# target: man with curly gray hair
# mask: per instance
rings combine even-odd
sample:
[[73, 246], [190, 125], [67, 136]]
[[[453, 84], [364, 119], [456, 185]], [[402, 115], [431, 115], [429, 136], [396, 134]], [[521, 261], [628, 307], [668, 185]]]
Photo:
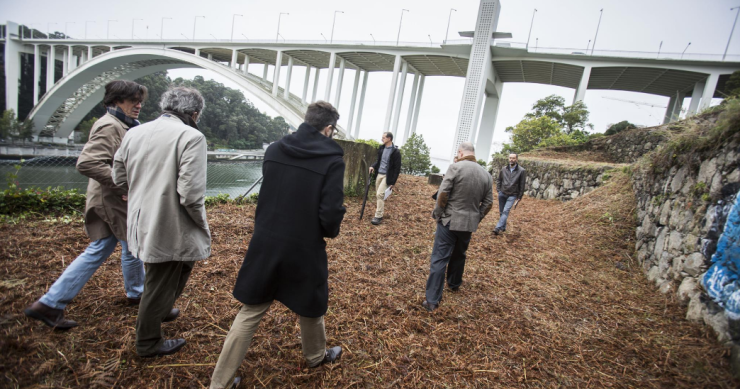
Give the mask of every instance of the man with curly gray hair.
[[206, 183], [207, 141], [196, 125], [204, 109], [204, 99], [196, 89], [176, 87], [163, 93], [160, 104], [163, 113], [159, 118], [129, 131], [114, 158], [112, 175], [115, 184], [128, 189], [128, 206], [127, 235], [131, 252], [144, 262], [146, 271], [144, 286], [136, 326], [136, 352], [143, 357], [173, 354], [185, 345], [185, 339], [163, 339], [161, 324], [184, 289], [195, 263], [210, 256], [211, 239], [204, 206]]

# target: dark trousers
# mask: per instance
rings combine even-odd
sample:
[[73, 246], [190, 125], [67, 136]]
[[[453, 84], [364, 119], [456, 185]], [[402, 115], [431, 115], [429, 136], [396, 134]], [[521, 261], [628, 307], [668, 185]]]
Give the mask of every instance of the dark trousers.
[[181, 294], [188, 280], [195, 263], [191, 262], [170, 261], [159, 263], [145, 263], [145, 280], [144, 289], [141, 299], [136, 326], [136, 347], [138, 355], [143, 356], [153, 354], [161, 345], [164, 341], [161, 328], [162, 321], [171, 310], [176, 300]]
[[435, 240], [431, 257], [430, 272], [426, 287], [426, 299], [429, 303], [438, 304], [442, 297], [444, 285], [445, 271], [447, 275], [447, 283], [450, 288], [458, 288], [462, 283], [462, 279], [465, 263], [467, 250], [472, 236], [472, 232], [456, 231], [452, 231], [447, 227], [438, 222], [435, 236]]

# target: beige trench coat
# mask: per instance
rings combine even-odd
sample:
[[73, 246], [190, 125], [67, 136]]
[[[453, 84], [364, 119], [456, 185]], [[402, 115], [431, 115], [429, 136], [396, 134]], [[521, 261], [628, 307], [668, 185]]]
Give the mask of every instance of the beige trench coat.
[[113, 179], [116, 184], [128, 188], [128, 246], [133, 255], [148, 263], [175, 261], [195, 261], [206, 259], [210, 254], [211, 238], [206, 216], [204, 201], [206, 187], [207, 141], [201, 132], [186, 125], [178, 118], [163, 116], [158, 119], [129, 130], [114, 158]]
[[120, 240], [126, 240], [127, 205], [122, 196], [127, 194], [126, 190], [115, 185], [111, 177], [113, 158], [121, 143], [124, 136], [129, 128], [126, 124], [107, 112], [103, 117], [96, 121], [90, 131], [89, 140], [85, 145], [78, 159], [76, 167], [79, 172], [89, 178], [85, 214], [85, 231], [89, 238], [94, 241], [113, 235]]

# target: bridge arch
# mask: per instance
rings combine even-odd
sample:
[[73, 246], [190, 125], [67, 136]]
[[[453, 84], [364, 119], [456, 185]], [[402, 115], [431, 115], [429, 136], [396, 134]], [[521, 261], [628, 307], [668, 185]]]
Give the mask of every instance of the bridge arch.
[[296, 96], [292, 95], [287, 101], [280, 92], [277, 97], [272, 95], [272, 83], [250, 74], [245, 74], [213, 61], [178, 50], [155, 48], [127, 48], [112, 51], [100, 55], [76, 68], [53, 86], [32, 110], [28, 117], [34, 121], [34, 134], [44, 136], [67, 137], [91, 109], [102, 100], [104, 93], [104, 85], [114, 79], [136, 79], [158, 71], [181, 68], [200, 68], [210, 70], [234, 82], [268, 105], [293, 126], [298, 127], [303, 121], [305, 107]]

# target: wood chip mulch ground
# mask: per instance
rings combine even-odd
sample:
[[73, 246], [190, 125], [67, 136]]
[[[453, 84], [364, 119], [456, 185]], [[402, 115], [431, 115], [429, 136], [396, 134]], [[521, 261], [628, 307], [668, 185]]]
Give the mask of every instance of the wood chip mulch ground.
[[[458, 293], [446, 290], [440, 308], [431, 314], [422, 308], [435, 226], [431, 218], [433, 188], [422, 178], [402, 176], [386, 208], [386, 220], [380, 227], [369, 224], [375, 207], [370, 204], [362, 221], [358, 220], [361, 199], [346, 198], [348, 211], [339, 238], [328, 242], [330, 299], [326, 325], [329, 346], [341, 345], [345, 350], [340, 362], [309, 370], [302, 358], [298, 317], [276, 302], [263, 320], [240, 371], [244, 387], [384, 387], [443, 388], [472, 387], [662, 388], [737, 387], [729, 372], [729, 349], [721, 346], [707, 327], [684, 320], [685, 308], [650, 285], [634, 258], [634, 201], [628, 179], [616, 174], [606, 186], [568, 203], [527, 199], [511, 214], [508, 231], [500, 237], [491, 235], [498, 215], [489, 215], [472, 238], [463, 283]], [[214, 365], [239, 304], [230, 293], [253, 229], [254, 206], [223, 205], [207, 209], [213, 236], [213, 256], [197, 265], [178, 306], [183, 314], [174, 322], [163, 325], [166, 337], [184, 337], [188, 343], [180, 353], [152, 360], [137, 358], [134, 349], [136, 309], [125, 306], [118, 251], [103, 265], [69, 306], [66, 314], [81, 325], [67, 332], [57, 332], [22, 315], [23, 308], [42, 295], [63, 270], [89, 244], [81, 224], [32, 220], [0, 226], [0, 387], [7, 388], [198, 388], [207, 387]]]

